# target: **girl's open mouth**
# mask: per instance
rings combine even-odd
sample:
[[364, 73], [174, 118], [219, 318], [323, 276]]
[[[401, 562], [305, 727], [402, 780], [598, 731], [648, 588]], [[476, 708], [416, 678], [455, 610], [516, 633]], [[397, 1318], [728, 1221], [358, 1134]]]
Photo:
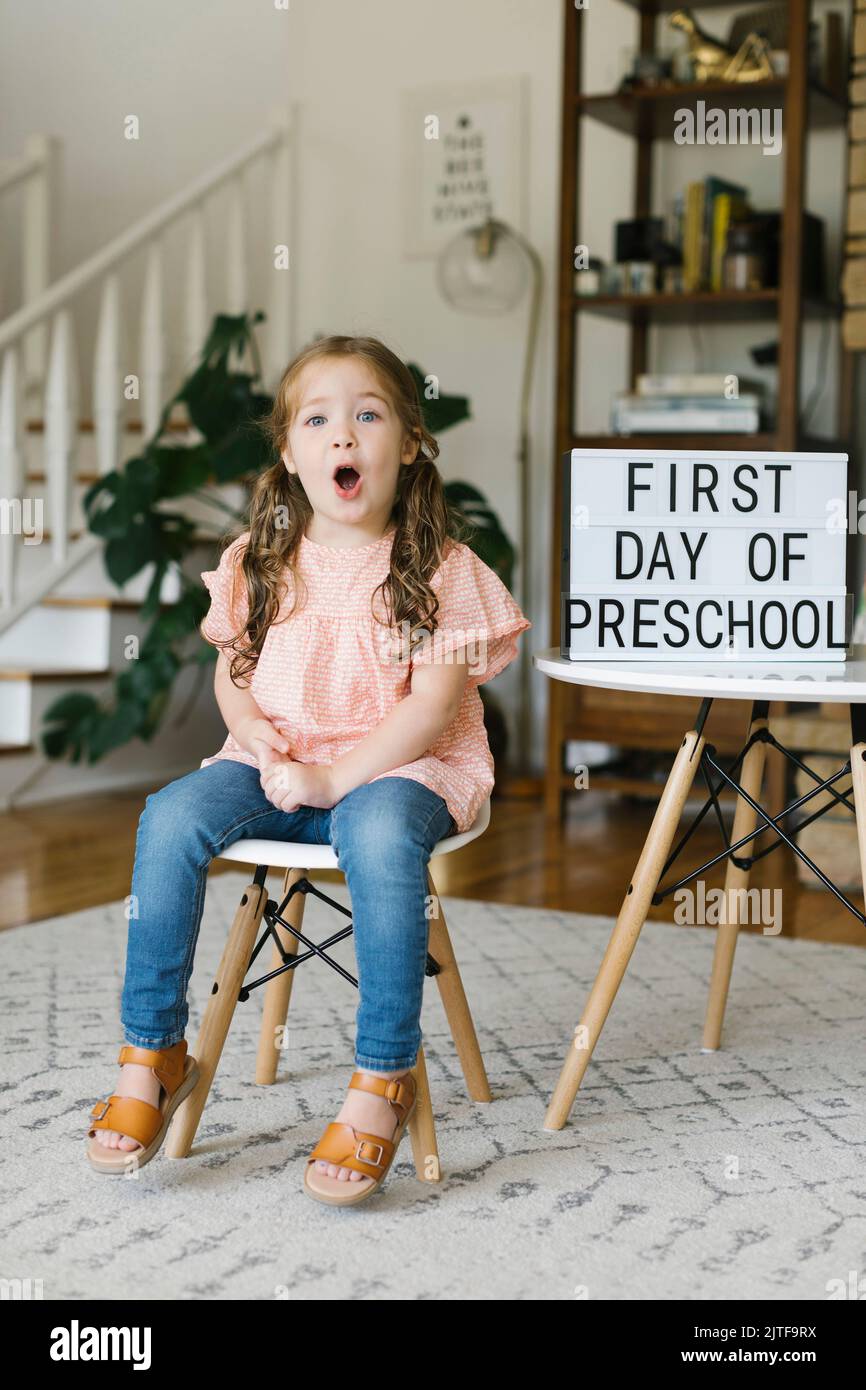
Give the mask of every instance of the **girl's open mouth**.
[[334, 479], [335, 492], [344, 499], [351, 499], [358, 495], [362, 481], [361, 477], [353, 467], [345, 466], [337, 470]]

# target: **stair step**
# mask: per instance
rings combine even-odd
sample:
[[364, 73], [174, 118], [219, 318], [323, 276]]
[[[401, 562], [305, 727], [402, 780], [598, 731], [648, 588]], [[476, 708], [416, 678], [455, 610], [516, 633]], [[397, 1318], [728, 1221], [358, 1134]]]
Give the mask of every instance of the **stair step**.
[[[191, 422], [176, 420], [169, 421], [165, 427], [166, 432], [186, 433], [193, 428]], [[24, 429], [30, 433], [44, 433], [45, 425], [44, 418], [33, 418], [24, 421]], [[131, 433], [143, 433], [143, 422], [139, 420], [121, 421], [121, 431]], [[90, 419], [80, 419], [77, 423], [78, 433], [95, 433], [95, 422]]]
[[[75, 473], [71, 478], [72, 483], [91, 484], [99, 480], [101, 475], [96, 470], [83, 470]], [[28, 470], [25, 475], [27, 482], [48, 482], [46, 472], [38, 470]], [[222, 484], [219, 486], [230, 486], [233, 484]]]
[[91, 679], [111, 677], [114, 673], [111, 667], [53, 667], [39, 668], [31, 665], [27, 668], [0, 667], [0, 680], [18, 681], [24, 679], [35, 681], [43, 681], [61, 679]]
[[[85, 597], [50, 595], [40, 600], [41, 605], [48, 606], [109, 608], [113, 610], [128, 611], [137, 610], [141, 608], [143, 601], [123, 597], [105, 596], [89, 596]], [[175, 607], [175, 603], [161, 601], [158, 608], [162, 611]]]
[[0, 743], [0, 756], [7, 755], [18, 755], [36, 751], [36, 745], [32, 743]]
[[[34, 606], [53, 598], [71, 599], [111, 599], [117, 604], [117, 611], [123, 611], [123, 604], [129, 604], [133, 610], [142, 606], [152, 585], [155, 573], [154, 563], [150, 562], [129, 579], [125, 585], [117, 585], [110, 578], [105, 567], [105, 550], [95, 535], [94, 544], [79, 565], [62, 579], [46, 588], [42, 600], [34, 600]], [[159, 596], [161, 602], [173, 604], [180, 598], [183, 591], [182, 574], [197, 587], [201, 571], [215, 569], [220, 546], [218, 535], [200, 533], [193, 536], [193, 542], [180, 563], [170, 562]], [[30, 590], [35, 591], [46, 563], [45, 546], [30, 546], [22, 544], [19, 555], [19, 591], [26, 594]], [[42, 611], [56, 616], [56, 610], [44, 607]], [[65, 611], [82, 612], [82, 605]]]
[[[193, 531], [189, 538], [191, 544], [207, 544], [221, 539], [223, 533], [217, 532]], [[77, 530], [68, 532], [68, 541], [77, 540], [85, 536], [91, 536], [96, 534], [90, 531]], [[53, 535], [51, 531], [46, 529], [41, 534], [42, 541], [51, 540]]]
[[[79, 472], [73, 475], [71, 479], [72, 483], [88, 484], [89, 485], [97, 481], [100, 475], [96, 472], [91, 471], [87, 472]], [[39, 482], [43, 483], [47, 482], [47, 475], [42, 471], [36, 470], [26, 472], [26, 481], [31, 482]]]

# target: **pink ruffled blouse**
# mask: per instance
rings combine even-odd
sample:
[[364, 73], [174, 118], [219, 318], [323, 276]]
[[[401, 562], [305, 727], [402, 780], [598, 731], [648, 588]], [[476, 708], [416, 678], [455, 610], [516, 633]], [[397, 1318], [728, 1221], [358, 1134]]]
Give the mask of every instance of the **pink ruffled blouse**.
[[[371, 608], [372, 594], [389, 573], [393, 530], [371, 544], [350, 549], [328, 547], [302, 536], [297, 561], [308, 595], [292, 618], [281, 617], [291, 604], [291, 579], [284, 604], [266, 635], [249, 688], [261, 711], [290, 742], [289, 757], [306, 764], [329, 765], [356, 746], [410, 690], [414, 665], [448, 659], [448, 653], [466, 645], [469, 674], [458, 714], [423, 756], [372, 778], [400, 776], [417, 780], [444, 798], [460, 832], [469, 829], [495, 781], [478, 685], [495, 678], [517, 655], [517, 635], [532, 626], [497, 575], [467, 545], [448, 539], [444, 558], [430, 581], [439, 599], [436, 630], [411, 651], [401, 635], [377, 622]], [[217, 569], [200, 574], [211, 595], [211, 606], [199, 629], [207, 641], [224, 641], [245, 628], [248, 611], [244, 576], [239, 564], [250, 533], [246, 531], [224, 550]], [[224, 758], [259, 766], [229, 734], [218, 753], [201, 761], [201, 768]], [[376, 612], [384, 619], [385, 610], [379, 593]]]

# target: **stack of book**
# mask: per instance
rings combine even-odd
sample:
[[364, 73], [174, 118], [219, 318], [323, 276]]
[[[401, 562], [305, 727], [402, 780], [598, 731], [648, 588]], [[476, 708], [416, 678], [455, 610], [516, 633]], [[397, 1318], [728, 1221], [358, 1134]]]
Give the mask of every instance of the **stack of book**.
[[636, 393], [620, 392], [614, 399], [611, 417], [611, 432], [619, 434], [656, 433], [755, 433], [761, 429], [761, 412], [764, 405], [763, 383], [718, 373], [638, 375]]
[[711, 175], [704, 180], [688, 183], [685, 195], [680, 194], [675, 201], [674, 220], [683, 266], [683, 287], [686, 292], [709, 290], [718, 292], [723, 289], [723, 263], [730, 222], [744, 219], [750, 212], [747, 189]]

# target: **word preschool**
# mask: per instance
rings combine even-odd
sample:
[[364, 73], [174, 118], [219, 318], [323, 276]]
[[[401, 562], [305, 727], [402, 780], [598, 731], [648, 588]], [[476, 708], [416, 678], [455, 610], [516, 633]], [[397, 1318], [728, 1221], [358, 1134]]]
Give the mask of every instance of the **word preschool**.
[[701, 660], [778, 658], [791, 661], [846, 659], [852, 604], [846, 592], [846, 532], [828, 520], [847, 493], [847, 454], [836, 454], [598, 450], [575, 449], [564, 455], [562, 563], [562, 656], [573, 661], [591, 658]]

